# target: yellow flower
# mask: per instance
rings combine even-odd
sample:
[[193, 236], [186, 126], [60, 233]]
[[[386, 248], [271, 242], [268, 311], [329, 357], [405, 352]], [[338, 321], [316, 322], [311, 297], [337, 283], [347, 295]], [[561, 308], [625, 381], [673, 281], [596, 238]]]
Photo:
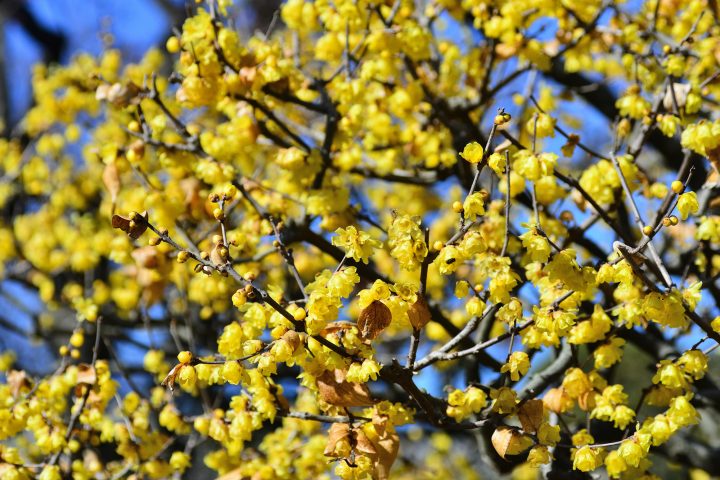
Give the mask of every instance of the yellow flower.
[[512, 381], [518, 381], [522, 375], [524, 375], [528, 372], [530, 365], [529, 356], [524, 351], [515, 351], [509, 357], [507, 363], [504, 364], [501, 369], [501, 373], [509, 372]]
[[477, 142], [473, 142], [466, 145], [462, 153], [460, 153], [460, 156], [467, 161], [474, 164], [478, 163], [482, 160], [484, 151], [483, 147]]
[[333, 237], [331, 244], [344, 248], [348, 257], [367, 264], [370, 257], [376, 249], [382, 247], [382, 242], [374, 239], [367, 233], [362, 231], [358, 231], [353, 225], [346, 228], [338, 228], [335, 232], [337, 236]]
[[573, 453], [573, 469], [579, 470], [583, 472], [588, 472], [593, 470], [600, 466], [602, 460], [598, 450], [585, 445]]
[[682, 219], [686, 220], [690, 214], [696, 214], [699, 210], [699, 205], [696, 193], [694, 192], [686, 192], [681, 195], [678, 199], [677, 207]]

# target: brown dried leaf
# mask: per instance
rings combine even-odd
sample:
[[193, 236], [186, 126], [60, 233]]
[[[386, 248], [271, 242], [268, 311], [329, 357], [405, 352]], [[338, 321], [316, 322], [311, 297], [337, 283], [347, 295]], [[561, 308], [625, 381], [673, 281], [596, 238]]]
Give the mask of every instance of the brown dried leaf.
[[10, 392], [14, 398], [17, 398], [23, 389], [30, 387], [30, 382], [24, 370], [11, 370], [7, 375], [7, 383], [10, 388]]
[[706, 148], [705, 152], [707, 157], [711, 163], [715, 172], [720, 172], [720, 145], [716, 146], [718, 147], [712, 148]]
[[221, 249], [227, 248], [221, 243], [217, 243], [213, 248], [210, 253], [210, 261], [215, 265], [221, 265], [226, 263], [226, 259], [222, 256]]
[[353, 436], [355, 444], [355, 450], [373, 459], [378, 453], [373, 442], [371, 441], [361, 428], [353, 430]]
[[284, 333], [280, 338], [287, 343], [290, 347], [294, 353], [302, 343], [302, 339], [296, 331], [292, 330], [288, 330], [288, 331]]
[[95, 369], [92, 365], [86, 364], [80, 364], [76, 367], [78, 368], [77, 379], [77, 383], [80, 384], [94, 385], [97, 381], [97, 377]]
[[572, 400], [562, 387], [557, 388], [552, 388], [548, 390], [542, 399], [545, 406], [551, 411], [557, 413], [562, 413], [568, 410], [572, 405]]
[[[128, 218], [116, 214], [112, 216], [111, 222], [113, 228], [119, 229], [127, 233], [132, 239], [137, 239], [146, 231], [148, 224], [147, 225], [148, 214], [145, 210], [142, 214], [138, 214], [135, 212]], [[134, 221], [130, 219], [136, 214], [140, 216], [139, 221]]]
[[138, 96], [142, 89], [131, 81], [123, 84], [119, 83], [115, 83], [106, 88], [101, 88], [101, 85], [96, 91], [96, 98], [100, 100], [104, 99], [116, 106], [121, 107], [125, 107], [131, 104], [137, 104], [140, 100]]
[[491, 438], [491, 442], [497, 453], [504, 459], [511, 442], [513, 434], [513, 430], [509, 427], [501, 426], [496, 429], [493, 433]]
[[501, 426], [496, 429], [491, 438], [492, 444], [498, 454], [504, 459], [506, 455], [515, 455], [520, 453], [528, 448], [533, 444], [532, 440], [528, 437], [507, 426]]
[[682, 110], [686, 103], [687, 97], [691, 89], [691, 85], [674, 82], [672, 86], [673, 91], [668, 84], [663, 101], [663, 105], [666, 110], [670, 112], [674, 112], [673, 89], [675, 94], [675, 99], [677, 100], [678, 108]]
[[174, 390], [175, 382], [180, 371], [184, 364], [176, 364], [171, 370], [160, 385], [168, 387], [172, 392]]
[[117, 166], [114, 162], [105, 166], [102, 176], [103, 182], [109, 193], [114, 207], [117, 197], [121, 187], [121, 183]]
[[535, 433], [544, 419], [544, 405], [542, 400], [536, 399], [529, 400], [522, 404], [518, 412], [518, 417], [521, 423], [523, 430], [528, 433]]
[[375, 472], [373, 478], [380, 480], [387, 480], [390, 476], [390, 470], [398, 454], [400, 442], [397, 433], [386, 428], [386, 420], [382, 421], [380, 425], [376, 424], [376, 418], [374, 415], [373, 420], [373, 426], [378, 434], [378, 438], [372, 440], [373, 445], [376, 453], [367, 455], [373, 460]]
[[321, 336], [326, 336], [332, 334], [349, 330], [355, 326], [353, 323], [345, 321], [338, 321], [328, 324], [321, 332]]
[[432, 318], [432, 316], [427, 303], [425, 299], [422, 295], [418, 295], [417, 301], [408, 308], [408, 317], [410, 322], [414, 329], [419, 330], [429, 323]]
[[337, 457], [336, 450], [337, 443], [350, 436], [350, 425], [346, 423], [334, 423], [328, 431], [328, 441], [324, 452], [324, 456]]
[[361, 311], [357, 323], [361, 338], [373, 340], [390, 324], [392, 317], [390, 309], [379, 300], [375, 300], [367, 307]]
[[160, 259], [156, 248], [148, 245], [148, 246], [141, 247], [134, 250], [131, 255], [139, 267], [149, 269], [154, 269], [158, 267]]
[[317, 385], [320, 398], [325, 402], [332, 405], [344, 407], [368, 406], [375, 403], [371, 396], [369, 389], [365, 384], [357, 383], [353, 383], [345, 380], [346, 371], [336, 369], [333, 371], [327, 370], [317, 378]]

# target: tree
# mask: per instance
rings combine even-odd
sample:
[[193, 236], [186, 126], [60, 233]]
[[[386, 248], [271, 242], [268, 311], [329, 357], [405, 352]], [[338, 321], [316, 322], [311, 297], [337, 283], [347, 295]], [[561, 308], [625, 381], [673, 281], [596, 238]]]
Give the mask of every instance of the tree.
[[[511, 472], [517, 478], [590, 478], [590, 471], [625, 479], [720, 474], [717, 462], [720, 387], [709, 366], [719, 341], [720, 216], [716, 215], [720, 128], [716, 112], [720, 72], [718, 9], [715, 2], [647, 1], [642, 3], [529, 1], [289, 0], [267, 32], [241, 39], [227, 16], [228, 0], [199, 3], [166, 46], [168, 54], [150, 50], [141, 62], [127, 65], [113, 49], [96, 59], [82, 54], [65, 66], [37, 66], [33, 80], [34, 104], [12, 136], [2, 139], [0, 251], [3, 306], [0, 322], [5, 333], [41, 339], [56, 351], [57, 364], [45, 366], [7, 350], [0, 357], [5, 383], [0, 386], [0, 468], [3, 478], [190, 478], [257, 479], [492, 477]], [[17, 319], [22, 314], [33, 318], [28, 329]]]

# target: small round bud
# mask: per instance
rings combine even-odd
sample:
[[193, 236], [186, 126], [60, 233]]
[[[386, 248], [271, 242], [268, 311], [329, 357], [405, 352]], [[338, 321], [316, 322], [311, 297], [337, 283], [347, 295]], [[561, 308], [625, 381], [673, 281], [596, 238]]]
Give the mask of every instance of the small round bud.
[[59, 354], [62, 356], [67, 356], [69, 352], [69, 348], [65, 345], [64, 345], [59, 348]]
[[208, 198], [209, 198], [210, 202], [215, 203], [216, 203], [220, 201], [220, 196], [216, 193], [211, 193]]
[[169, 233], [167, 228], [159, 228], [158, 230], [162, 236], [168, 236], [168, 232]]
[[671, 188], [673, 192], [677, 194], [681, 194], [682, 193], [684, 189], [684, 185], [681, 181], [677, 180], [676, 180], [671, 183]]
[[251, 282], [255, 280], [256, 278], [256, 277], [255, 273], [251, 272], [247, 272], [244, 276], [244, 278], [246, 281]]
[[189, 258], [190, 257], [189, 252], [183, 250], [179, 252], [176, 259], [178, 263], [185, 263]]
[[133, 120], [128, 123], [127, 127], [129, 131], [134, 132], [140, 132], [141, 128], [139, 122], [135, 121], [137, 120]]
[[571, 212], [567, 210], [563, 210], [560, 214], [560, 219], [563, 221], [567, 223], [575, 221], [574, 220], [574, 216]]
[[222, 237], [223, 236], [215, 234], [217, 235], [213, 235], [212, 239], [212, 243], [214, 244], [218, 244], [222, 243]]
[[237, 190], [235, 186], [231, 186], [225, 191], [224, 195], [227, 201], [228, 200], [232, 200], [235, 196], [237, 194]]
[[177, 356], [177, 360], [181, 363], [187, 364], [191, 361], [193, 357], [191, 352], [189, 351], [181, 351]]
[[225, 247], [220, 247], [218, 250], [218, 252], [220, 256], [223, 260], [227, 260], [228, 256], [228, 249]]
[[225, 219], [225, 215], [222, 209], [218, 208], [215, 208], [213, 211], [213, 217], [219, 221], [223, 221]]
[[201, 251], [201, 258], [204, 260], [208, 260], [210, 256], [210, 254], [206, 251]]
[[642, 230], [644, 235], [649, 236], [653, 233], [653, 227], [650, 225], [645, 225]]
[[306, 312], [305, 310], [301, 308], [297, 308], [292, 314], [293, 318], [297, 321], [303, 321], [306, 317]]
[[80, 358], [80, 351], [77, 349], [73, 349], [70, 351], [70, 355], [72, 359], [76, 359], [76, 360]]
[[168, 52], [173, 54], [179, 52], [181, 47], [180, 40], [175, 36], [171, 36], [166, 42], [166, 48]]
[[464, 211], [463, 204], [459, 201], [454, 201], [452, 205], [452, 209], [457, 213], [460, 213]]
[[673, 216], [667, 217], [669, 218], [672, 225], [674, 226], [678, 224], [679, 222], [678, 218], [676, 216], [672, 215]]
[[82, 331], [81, 330], [77, 330], [71, 335], [69, 343], [74, 347], [76, 348], [80, 348], [84, 343], [84, 335]]
[[438, 251], [442, 249], [444, 245], [444, 243], [443, 242], [438, 240], [439, 241], [435, 241], [432, 246], [434, 250]]
[[148, 242], [150, 246], [156, 246], [160, 244], [162, 240], [160, 237], [151, 237]]
[[669, 44], [668, 46], [667, 44], [663, 46], [663, 53], [667, 55], [668, 54], [671, 52], [671, 48]]
[[238, 289], [232, 296], [232, 302], [234, 306], [238, 308], [245, 304], [247, 301], [247, 296], [246, 292], [242, 289]]
[[672, 226], [672, 222], [670, 218], [668, 217], [666, 217], [662, 219], [662, 224], [664, 227], [668, 227]]

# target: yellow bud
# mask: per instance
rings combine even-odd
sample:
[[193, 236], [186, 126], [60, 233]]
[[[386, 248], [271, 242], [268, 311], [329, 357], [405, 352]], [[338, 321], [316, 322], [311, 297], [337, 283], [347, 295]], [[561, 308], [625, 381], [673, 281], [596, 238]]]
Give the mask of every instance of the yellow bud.
[[166, 48], [169, 53], [175, 53], [179, 52], [181, 45], [179, 39], [175, 36], [169, 37], [166, 43]]
[[684, 185], [681, 181], [677, 180], [676, 180], [671, 183], [671, 188], [673, 192], [677, 194], [681, 194], [682, 193], [684, 189]]
[[84, 335], [82, 331], [75, 331], [70, 338], [70, 343], [73, 347], [80, 348], [84, 343]]
[[452, 205], [453, 210], [457, 213], [459, 213], [463, 211], [463, 205], [461, 202], [457, 201], [454, 201]]
[[76, 349], [72, 349], [70, 352], [70, 354], [71, 358], [75, 359], [79, 359], [80, 357], [80, 351]]
[[181, 351], [177, 356], [178, 361], [181, 363], [189, 363], [192, 359], [192, 353], [188, 351]]
[[218, 208], [215, 208], [213, 211], [213, 217], [219, 221], [223, 221], [225, 219], [225, 215], [222, 209]]
[[177, 256], [177, 262], [180, 263], [185, 263], [189, 258], [190, 257], [189, 252], [182, 250], [184, 251], [180, 251]]
[[651, 225], [647, 225], [642, 228], [643, 232], [646, 236], [650, 236], [653, 232], [653, 228]]
[[306, 317], [306, 311], [301, 308], [297, 308], [293, 313], [293, 318], [297, 321], [301, 321], [305, 319]]
[[444, 244], [444, 243], [438, 240], [433, 243], [433, 249], [437, 251], [441, 250], [443, 248]]

